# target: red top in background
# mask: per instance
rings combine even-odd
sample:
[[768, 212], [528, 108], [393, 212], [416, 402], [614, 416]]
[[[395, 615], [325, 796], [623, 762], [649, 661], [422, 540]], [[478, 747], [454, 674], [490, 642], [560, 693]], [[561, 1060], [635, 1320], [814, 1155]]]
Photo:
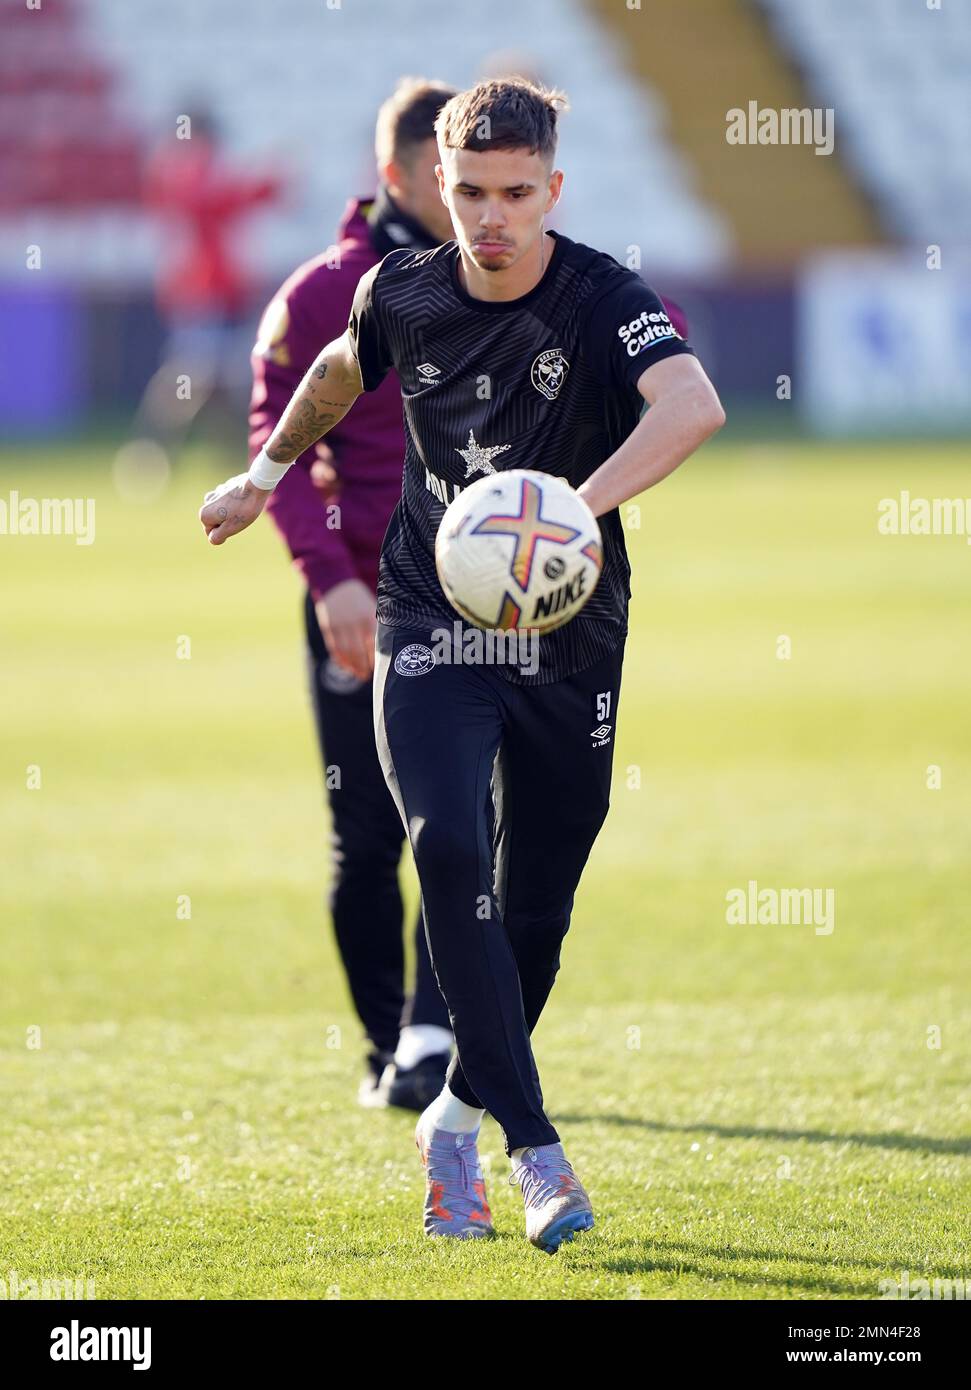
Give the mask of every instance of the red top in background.
[[170, 221], [174, 237], [173, 250], [157, 281], [158, 306], [166, 316], [216, 314], [235, 316], [244, 308], [249, 288], [244, 270], [231, 242], [240, 217], [263, 203], [275, 201], [280, 189], [279, 179], [254, 178], [232, 172], [221, 158], [213, 141], [203, 135], [194, 135], [189, 140], [169, 142], [147, 164], [144, 192], [146, 205]]

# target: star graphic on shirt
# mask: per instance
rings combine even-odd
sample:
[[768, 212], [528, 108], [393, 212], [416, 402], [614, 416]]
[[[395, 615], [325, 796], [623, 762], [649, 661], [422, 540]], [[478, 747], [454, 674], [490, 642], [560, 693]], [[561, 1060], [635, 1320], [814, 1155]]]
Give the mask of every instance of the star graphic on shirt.
[[483, 447], [478, 445], [474, 436], [474, 431], [470, 429], [467, 447], [463, 449], [455, 448], [467, 462], [465, 477], [469, 477], [476, 471], [481, 471], [488, 475], [497, 472], [491, 462], [492, 457], [511, 448], [510, 444], [504, 444], [499, 446]]

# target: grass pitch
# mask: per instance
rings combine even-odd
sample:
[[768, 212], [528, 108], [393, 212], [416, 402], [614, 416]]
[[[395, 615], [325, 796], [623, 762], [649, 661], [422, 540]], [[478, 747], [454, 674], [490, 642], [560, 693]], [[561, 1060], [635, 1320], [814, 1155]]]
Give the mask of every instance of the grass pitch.
[[[971, 1175], [971, 946], [967, 926], [971, 789], [969, 548], [964, 537], [880, 536], [876, 505], [886, 495], [967, 496], [966, 458], [945, 446], [848, 448], [715, 445], [641, 502], [641, 529], [629, 529], [635, 598], [618, 733], [612, 810], [583, 882], [558, 984], [535, 1039], [548, 1107], [594, 1200], [598, 1227], [551, 1259], [525, 1244], [519, 1191], [509, 1187], [497, 1128], [487, 1120], [482, 1143], [499, 1240], [465, 1246], [424, 1240], [420, 1227], [422, 1185], [408, 1114], [363, 1112], [353, 1103], [363, 1052], [321, 906], [327, 861], [322, 789], [304, 687], [298, 589], [269, 522], [215, 552], [194, 519], [203, 488], [225, 475], [225, 462], [197, 449], [157, 503], [128, 506], [115, 493], [105, 450], [19, 451], [0, 460], [2, 494], [96, 498], [96, 543], [83, 547], [68, 537], [0, 537], [5, 717], [0, 725], [2, 900], [0, 1278], [91, 1278], [103, 1298], [876, 1299], [882, 1278], [967, 1277]], [[725, 894], [748, 885], [834, 890], [836, 927], [728, 923]]]

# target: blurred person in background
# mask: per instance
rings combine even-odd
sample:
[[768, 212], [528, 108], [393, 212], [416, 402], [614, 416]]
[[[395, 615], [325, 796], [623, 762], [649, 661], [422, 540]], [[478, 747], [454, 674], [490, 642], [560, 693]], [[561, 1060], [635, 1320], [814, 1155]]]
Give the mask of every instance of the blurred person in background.
[[146, 388], [133, 423], [134, 446], [166, 460], [181, 442], [205, 405], [221, 397], [228, 420], [236, 420], [246, 392], [245, 374], [240, 374], [240, 333], [245, 331], [245, 317], [253, 289], [233, 241], [241, 221], [257, 209], [276, 201], [281, 191], [280, 179], [248, 175], [231, 167], [222, 154], [216, 125], [208, 111], [197, 109], [182, 117], [177, 139], [166, 139], [149, 159], [145, 172], [142, 200], [163, 222], [166, 251], [156, 280], [156, 302], [166, 333], [162, 362]]
[[[268, 508], [307, 587], [304, 605], [310, 684], [332, 821], [332, 872], [329, 901], [336, 938], [354, 1005], [371, 1047], [358, 1097], [362, 1104], [422, 1110], [442, 1088], [452, 1046], [449, 1016], [430, 963], [421, 916], [415, 933], [416, 975], [413, 995], [406, 1002], [404, 987], [403, 905], [397, 877], [405, 834], [378, 760], [371, 707], [377, 572], [381, 542], [400, 493], [405, 446], [399, 382], [393, 373], [348, 419], [300, 458], [274, 493]], [[376, 197], [352, 199], [346, 207], [334, 246], [297, 269], [272, 299], [263, 316], [252, 357], [253, 387], [250, 415], [250, 457], [256, 457], [323, 345], [344, 333], [359, 278], [393, 249], [429, 249], [453, 238], [452, 224], [437, 187], [434, 119], [455, 90], [435, 81], [404, 78], [379, 111], [375, 139], [378, 185]]]

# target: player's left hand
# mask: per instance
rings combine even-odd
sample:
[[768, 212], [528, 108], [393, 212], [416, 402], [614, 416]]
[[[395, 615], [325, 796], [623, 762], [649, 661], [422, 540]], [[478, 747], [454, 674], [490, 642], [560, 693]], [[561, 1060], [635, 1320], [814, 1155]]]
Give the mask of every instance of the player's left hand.
[[314, 446], [316, 456], [310, 470], [311, 479], [323, 502], [329, 504], [336, 501], [341, 491], [341, 480], [337, 468], [334, 453], [322, 439]]
[[258, 488], [251, 482], [247, 474], [240, 474], [228, 480], [206, 494], [198, 516], [212, 545], [218, 545], [247, 527], [260, 515], [270, 495], [269, 491]]
[[317, 619], [330, 655], [336, 663], [362, 681], [370, 680], [374, 668], [375, 618], [375, 596], [361, 580], [354, 578], [339, 582], [327, 591], [315, 604]]

